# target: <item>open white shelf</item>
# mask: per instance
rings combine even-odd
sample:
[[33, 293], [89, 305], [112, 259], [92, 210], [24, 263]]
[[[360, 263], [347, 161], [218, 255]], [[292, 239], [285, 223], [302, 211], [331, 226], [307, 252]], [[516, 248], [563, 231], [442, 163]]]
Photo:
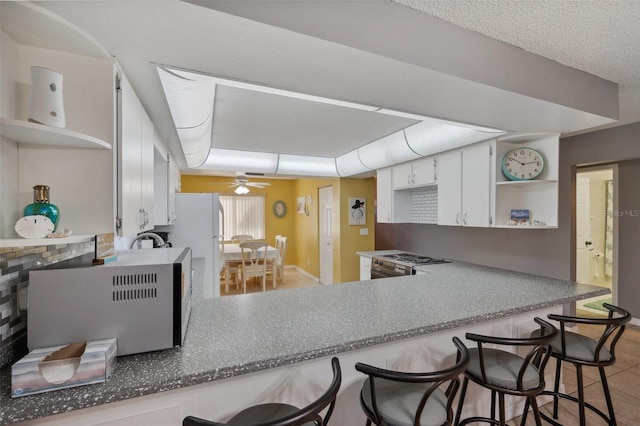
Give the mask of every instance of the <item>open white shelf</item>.
[[69, 244], [93, 241], [95, 239], [95, 235], [71, 235], [70, 237], [62, 238], [51, 238], [27, 239], [18, 237], [14, 238], [6, 238], [0, 239], [0, 248], [19, 247], [25, 247], [44, 246], [62, 244]]
[[500, 226], [496, 226], [493, 228], [504, 229], [511, 229], [526, 230], [530, 230], [551, 229], [557, 229], [557, 226], [516, 226], [498, 225]]
[[75, 148], [102, 149], [112, 149], [110, 144], [94, 137], [73, 131], [40, 124], [2, 117], [0, 117], [0, 137], [22, 143], [55, 146], [61, 147], [63, 146]]
[[532, 180], [510, 181], [499, 181], [495, 184], [499, 186], [506, 185], [520, 186], [531, 185], [542, 184], [558, 182], [554, 179], [544, 179], [542, 180]]

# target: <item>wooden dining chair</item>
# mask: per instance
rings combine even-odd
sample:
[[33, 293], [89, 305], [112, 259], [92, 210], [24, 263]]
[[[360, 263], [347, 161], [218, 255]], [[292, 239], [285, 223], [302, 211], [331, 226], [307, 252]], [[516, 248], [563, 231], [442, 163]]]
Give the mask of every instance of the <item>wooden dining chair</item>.
[[[235, 283], [237, 289], [239, 285], [238, 269], [241, 263], [240, 261], [235, 262], [233, 261], [226, 261], [223, 270], [225, 282], [225, 294], [228, 294], [228, 288], [229, 284]], [[251, 235], [244, 234], [242, 235], [235, 235], [231, 237], [231, 243], [238, 244], [245, 241], [250, 241], [255, 238]]]
[[246, 294], [246, 282], [247, 278], [256, 277], [261, 277], [263, 291], [266, 291], [267, 253], [268, 244], [264, 241], [246, 241], [239, 244], [241, 251], [242, 261], [239, 267], [239, 274], [241, 275], [243, 284], [243, 290]]
[[255, 240], [253, 239], [255, 238], [251, 235], [235, 235], [231, 237], [231, 239], [232, 243], [237, 244], [247, 241]]
[[278, 276], [284, 284], [285, 280], [284, 268], [287, 246], [287, 237], [278, 235], [276, 237], [276, 248], [279, 254], [277, 259], [272, 262], [272, 271], [274, 279], [274, 283]]

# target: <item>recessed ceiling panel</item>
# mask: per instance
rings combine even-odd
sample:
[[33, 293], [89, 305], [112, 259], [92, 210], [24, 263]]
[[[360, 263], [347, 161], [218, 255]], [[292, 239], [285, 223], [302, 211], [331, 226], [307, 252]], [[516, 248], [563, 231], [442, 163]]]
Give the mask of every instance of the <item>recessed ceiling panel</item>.
[[306, 100], [221, 85], [217, 85], [214, 110], [212, 147], [219, 148], [326, 157], [334, 158], [416, 123], [416, 120]]

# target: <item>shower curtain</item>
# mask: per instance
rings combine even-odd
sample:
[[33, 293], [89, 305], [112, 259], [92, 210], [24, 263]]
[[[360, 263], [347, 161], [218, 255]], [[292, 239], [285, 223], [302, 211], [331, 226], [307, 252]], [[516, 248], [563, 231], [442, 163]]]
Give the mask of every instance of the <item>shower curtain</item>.
[[605, 183], [606, 210], [605, 229], [605, 245], [604, 268], [605, 276], [612, 276], [613, 258], [613, 221], [614, 217], [613, 204], [613, 189], [612, 180], [606, 180]]

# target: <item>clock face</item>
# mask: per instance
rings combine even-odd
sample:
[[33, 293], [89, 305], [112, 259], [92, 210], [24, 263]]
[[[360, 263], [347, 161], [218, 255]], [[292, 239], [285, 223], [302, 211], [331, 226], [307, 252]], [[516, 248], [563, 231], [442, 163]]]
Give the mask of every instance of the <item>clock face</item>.
[[31, 239], [40, 238], [45, 238], [48, 234], [53, 232], [55, 226], [51, 220], [48, 217], [40, 215], [31, 215], [29, 216], [24, 216], [17, 221], [15, 227], [16, 232], [22, 237]]
[[282, 201], [277, 201], [274, 205], [274, 213], [277, 217], [281, 218], [282, 217], [286, 214], [286, 206], [284, 202]]
[[529, 180], [534, 179], [540, 175], [544, 168], [544, 159], [542, 155], [532, 148], [523, 147], [521, 148], [515, 149], [506, 154], [502, 162], [502, 170], [505, 176], [511, 180]]

